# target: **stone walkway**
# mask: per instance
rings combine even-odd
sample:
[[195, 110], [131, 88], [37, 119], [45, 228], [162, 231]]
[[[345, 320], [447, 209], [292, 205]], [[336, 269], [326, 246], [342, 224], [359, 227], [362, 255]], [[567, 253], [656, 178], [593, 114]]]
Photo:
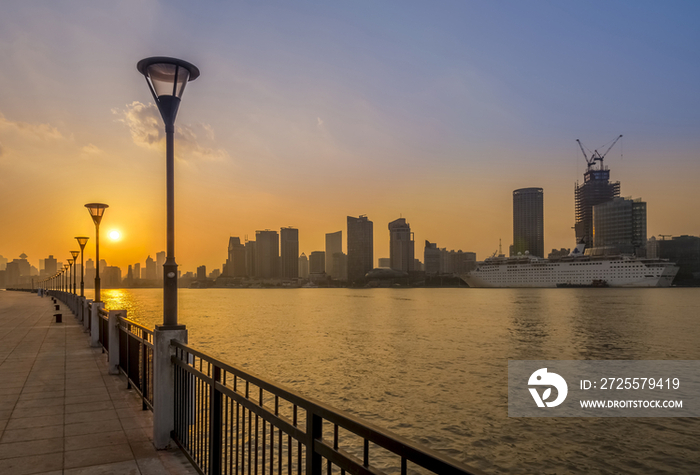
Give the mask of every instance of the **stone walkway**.
[[152, 412], [141, 410], [141, 399], [135, 391], [126, 389], [126, 382], [123, 376], [108, 375], [106, 355], [99, 349], [90, 348], [87, 335], [69, 310], [62, 304], [63, 323], [54, 323], [54, 308], [50, 297], [41, 298], [32, 293], [0, 291], [0, 471], [3, 475], [44, 474], [193, 474], [197, 472], [178, 448], [157, 452], [152, 444]]

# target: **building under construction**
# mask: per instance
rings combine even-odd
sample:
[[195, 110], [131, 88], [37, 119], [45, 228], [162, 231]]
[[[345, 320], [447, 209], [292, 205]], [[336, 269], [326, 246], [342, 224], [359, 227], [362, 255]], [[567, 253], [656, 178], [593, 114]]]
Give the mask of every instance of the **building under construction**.
[[[621, 134], [604, 153], [600, 154], [597, 150], [591, 153], [590, 159], [586, 153], [582, 144], [577, 140], [587, 162], [587, 169], [584, 175], [584, 184], [575, 183], [575, 212], [576, 216], [575, 231], [577, 242], [584, 242], [588, 248], [593, 246], [593, 206], [610, 201], [614, 198], [620, 196], [620, 182], [610, 182], [610, 172], [603, 162], [604, 157], [622, 136]], [[598, 168], [594, 167], [596, 161], [600, 162]]]

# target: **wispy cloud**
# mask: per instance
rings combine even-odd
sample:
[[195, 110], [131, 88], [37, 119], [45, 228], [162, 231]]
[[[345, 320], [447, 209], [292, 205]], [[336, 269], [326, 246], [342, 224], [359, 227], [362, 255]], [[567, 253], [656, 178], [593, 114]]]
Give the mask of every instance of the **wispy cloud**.
[[42, 140], [56, 140], [65, 139], [62, 133], [55, 127], [48, 124], [35, 124], [19, 121], [13, 121], [8, 119], [0, 112], [0, 130], [7, 131], [17, 132], [30, 137]]
[[[125, 109], [113, 109], [112, 112], [118, 117], [118, 121], [123, 123], [129, 128], [133, 142], [137, 145], [148, 148], [160, 148], [165, 136], [163, 124], [157, 106], [153, 103], [144, 104], [136, 101], [127, 105]], [[229, 155], [226, 150], [216, 147], [215, 133], [210, 125], [201, 123], [176, 126], [177, 145], [176, 150], [176, 158], [186, 161], [197, 160], [203, 160], [216, 161], [228, 159]]]

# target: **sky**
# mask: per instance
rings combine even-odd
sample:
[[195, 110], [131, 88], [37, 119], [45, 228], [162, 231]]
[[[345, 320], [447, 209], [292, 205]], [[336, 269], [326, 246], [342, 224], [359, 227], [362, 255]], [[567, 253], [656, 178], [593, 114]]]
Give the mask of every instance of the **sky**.
[[[583, 178], [586, 163], [575, 139], [591, 150], [602, 149], [619, 135], [624, 135], [604, 159], [613, 180], [621, 181], [621, 194], [647, 201], [647, 234], [700, 235], [700, 214], [693, 208], [700, 195], [700, 3], [693, 1], [527, 1], [438, 1], [266, 2], [117, 0], [107, 1], [38, 0], [3, 4], [0, 33], [0, 255], [12, 259], [25, 252], [33, 265], [50, 254], [64, 261], [77, 246], [74, 236], [91, 236], [85, 255], [94, 257], [94, 226], [83, 204], [97, 202], [109, 204], [101, 226], [100, 257], [125, 269], [165, 249], [165, 130], [136, 62], [148, 56], [173, 56], [198, 65], [202, 75], [186, 87], [177, 120], [175, 142], [176, 260], [184, 273], [206, 264], [208, 272], [224, 264], [229, 236], [254, 239], [256, 230], [298, 227], [301, 253], [324, 249], [324, 234], [346, 229], [346, 217], [366, 214], [374, 223], [374, 258], [388, 257], [388, 222], [403, 216], [410, 223], [421, 260], [424, 239], [450, 249], [476, 252], [480, 260], [512, 242], [512, 190], [525, 187], [544, 188], [545, 250], [574, 247], [574, 184]], [[117, 241], [107, 237], [115, 229], [122, 234]]]

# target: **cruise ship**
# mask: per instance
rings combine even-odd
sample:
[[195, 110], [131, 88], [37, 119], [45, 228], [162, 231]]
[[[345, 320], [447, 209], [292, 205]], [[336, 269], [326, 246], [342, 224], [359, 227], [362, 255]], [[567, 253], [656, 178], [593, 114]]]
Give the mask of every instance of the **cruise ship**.
[[679, 268], [674, 264], [662, 259], [649, 259], [623, 255], [609, 256], [598, 256], [586, 255], [583, 251], [583, 244], [579, 244], [575, 250], [567, 256], [555, 259], [543, 259], [526, 254], [515, 257], [494, 256], [478, 263], [476, 268], [470, 272], [459, 276], [470, 286], [479, 288], [488, 287], [513, 288], [522, 287], [542, 288], [553, 287], [666, 287], [670, 286]]

